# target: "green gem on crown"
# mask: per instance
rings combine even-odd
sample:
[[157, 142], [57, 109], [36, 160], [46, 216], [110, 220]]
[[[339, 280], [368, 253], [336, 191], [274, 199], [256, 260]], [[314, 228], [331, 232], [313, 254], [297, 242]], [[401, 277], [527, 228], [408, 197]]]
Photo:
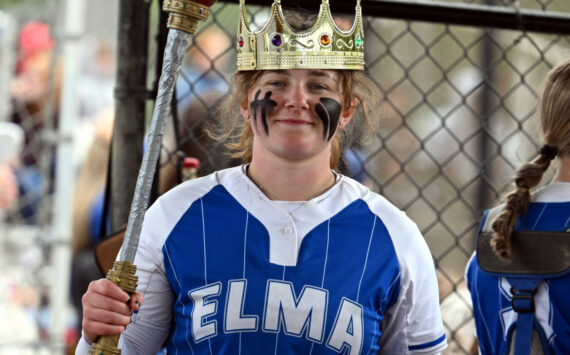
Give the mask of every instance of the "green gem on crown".
[[355, 40], [356, 44], [357, 47], [359, 48], [362, 44], [362, 38], [359, 36], [357, 36]]

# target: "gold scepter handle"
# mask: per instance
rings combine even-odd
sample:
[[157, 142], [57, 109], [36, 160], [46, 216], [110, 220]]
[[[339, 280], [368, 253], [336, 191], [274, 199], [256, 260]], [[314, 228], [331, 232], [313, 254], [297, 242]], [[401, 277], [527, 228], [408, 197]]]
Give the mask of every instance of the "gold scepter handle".
[[[174, 59], [169, 57], [179, 49], [186, 50], [187, 43], [178, 43], [179, 35], [183, 33], [191, 35], [195, 33], [198, 21], [205, 21], [209, 15], [209, 9], [217, 0], [163, 0], [163, 10], [170, 13], [166, 27], [170, 28], [169, 37], [166, 48], [172, 50], [172, 52], [165, 51], [165, 58], [159, 88], [149, 135], [147, 139], [148, 146], [144, 156], [136, 187], [122, 250], [119, 260], [114, 263], [113, 267], [105, 277], [130, 295], [136, 291], [138, 280], [136, 274], [136, 267], [133, 263], [142, 224], [142, 220], [146, 209], [158, 156], [160, 142], [169, 113], [170, 104], [173, 88], [169, 85], [174, 85], [184, 56], [176, 54]], [[121, 350], [117, 348], [120, 335], [102, 336], [91, 346], [90, 355], [110, 355], [121, 354]], [[173, 40], [170, 44], [171, 33]]]
[[[138, 278], [136, 275], [136, 265], [125, 261], [116, 261], [114, 264], [112, 269], [107, 273], [106, 278], [118, 286], [124, 291], [130, 294], [135, 293], [138, 283]], [[120, 335], [101, 336], [91, 347], [90, 354], [94, 355], [117, 354], [121, 354], [121, 350], [117, 348]]]

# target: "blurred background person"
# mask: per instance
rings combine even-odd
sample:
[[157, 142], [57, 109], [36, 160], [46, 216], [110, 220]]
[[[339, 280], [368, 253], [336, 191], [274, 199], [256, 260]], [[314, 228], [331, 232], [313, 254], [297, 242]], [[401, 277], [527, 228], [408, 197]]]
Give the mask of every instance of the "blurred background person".
[[0, 220], [6, 211], [13, 208], [18, 198], [18, 184], [15, 171], [19, 164], [19, 154], [23, 144], [24, 136], [23, 130], [17, 125], [7, 122], [0, 122], [0, 210]]
[[[14, 217], [30, 224], [35, 224], [37, 220], [37, 212], [43, 192], [51, 189], [40, 167], [39, 156], [44, 153], [47, 146], [45, 140], [40, 135], [41, 129], [57, 126], [58, 106], [61, 89], [62, 70], [61, 63], [52, 64], [54, 43], [48, 25], [40, 22], [30, 22], [22, 27], [18, 37], [18, 57], [16, 65], [16, 75], [11, 85], [11, 92], [13, 107], [12, 122], [21, 126], [24, 132], [25, 140], [20, 160], [21, 164], [15, 171], [18, 183], [20, 199], [19, 203], [20, 207], [18, 212]], [[53, 161], [49, 161], [49, 175], [52, 175]]]

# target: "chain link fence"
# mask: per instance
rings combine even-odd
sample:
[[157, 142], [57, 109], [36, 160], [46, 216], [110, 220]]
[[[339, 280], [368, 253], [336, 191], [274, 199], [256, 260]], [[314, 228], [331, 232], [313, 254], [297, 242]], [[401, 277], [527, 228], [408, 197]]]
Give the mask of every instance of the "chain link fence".
[[[442, 312], [449, 342], [448, 354], [468, 354], [472, 352], [475, 338], [470, 299], [463, 280], [464, 267], [473, 251], [476, 229], [482, 211], [498, 201], [508, 188], [515, 169], [535, 154], [539, 146], [536, 106], [541, 84], [550, 68], [570, 57], [570, 37], [564, 35], [451, 25], [442, 17], [436, 22], [413, 21], [369, 16], [364, 6], [367, 72], [382, 92], [380, 125], [374, 133], [366, 134], [344, 153], [343, 171], [386, 197], [403, 210], [418, 224], [430, 248], [437, 267]], [[25, 353], [35, 354], [54, 348], [49, 337], [50, 299], [48, 290], [57, 283], [51, 275], [54, 262], [49, 251], [59, 241], [52, 235], [54, 170], [56, 164], [70, 163], [54, 161], [53, 150], [59, 139], [46, 117], [57, 117], [58, 63], [56, 59], [50, 62], [47, 72], [50, 99], [39, 109], [15, 103], [12, 111], [0, 120], [11, 121], [15, 113], [21, 117], [18, 123], [23, 130], [22, 149], [12, 177], [17, 183], [18, 197], [0, 207], [0, 264], [5, 271], [0, 282], [0, 315], [4, 315], [0, 334], [0, 354]], [[237, 4], [221, 2], [214, 5], [210, 18], [193, 37], [176, 89], [177, 98], [165, 137], [160, 165], [158, 192], [163, 192], [182, 179], [182, 157], [197, 157], [200, 161], [199, 175], [237, 163], [223, 156], [223, 143], [207, 139], [203, 129], [218, 118], [213, 113], [228, 90], [236, 59], [235, 36]], [[78, 89], [81, 113], [74, 136], [77, 163], [71, 167], [76, 172], [79, 197], [74, 200], [74, 239], [70, 247], [79, 250], [87, 235], [101, 235], [100, 221], [92, 218], [94, 204], [100, 203], [108, 159], [109, 110], [103, 109], [112, 103], [115, 43], [118, 18], [116, 1], [100, 0], [87, 6], [83, 68]], [[0, 21], [3, 35], [31, 20], [43, 20], [51, 25], [57, 59], [58, 44], [69, 40], [58, 31], [63, 1], [28, 1], [3, 13], [13, 21]], [[465, 6], [490, 5], [510, 9], [556, 12], [564, 16], [570, 15], [570, 3], [564, 0], [464, 0], [441, 2]], [[156, 60], [162, 56], [152, 38], [165, 28], [158, 28], [158, 6], [154, 1], [148, 64], [150, 88], [157, 75], [154, 71]], [[248, 6], [249, 20], [260, 27], [268, 16], [268, 7]], [[0, 36], [2, 57], [18, 42], [17, 31]], [[67, 336], [72, 339], [78, 323], [70, 300]], [[32, 165], [23, 162], [29, 152], [37, 159]], [[14, 80], [3, 76], [0, 80], [0, 86]], [[3, 160], [0, 166], [14, 164]]]

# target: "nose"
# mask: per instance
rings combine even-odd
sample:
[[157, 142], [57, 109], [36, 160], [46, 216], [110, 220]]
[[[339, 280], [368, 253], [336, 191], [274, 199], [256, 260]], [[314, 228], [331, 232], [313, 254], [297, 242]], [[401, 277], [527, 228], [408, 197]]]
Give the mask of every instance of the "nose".
[[287, 108], [295, 110], [309, 110], [308, 96], [306, 91], [304, 87], [299, 84], [290, 86], [287, 94], [287, 98], [285, 106]]

